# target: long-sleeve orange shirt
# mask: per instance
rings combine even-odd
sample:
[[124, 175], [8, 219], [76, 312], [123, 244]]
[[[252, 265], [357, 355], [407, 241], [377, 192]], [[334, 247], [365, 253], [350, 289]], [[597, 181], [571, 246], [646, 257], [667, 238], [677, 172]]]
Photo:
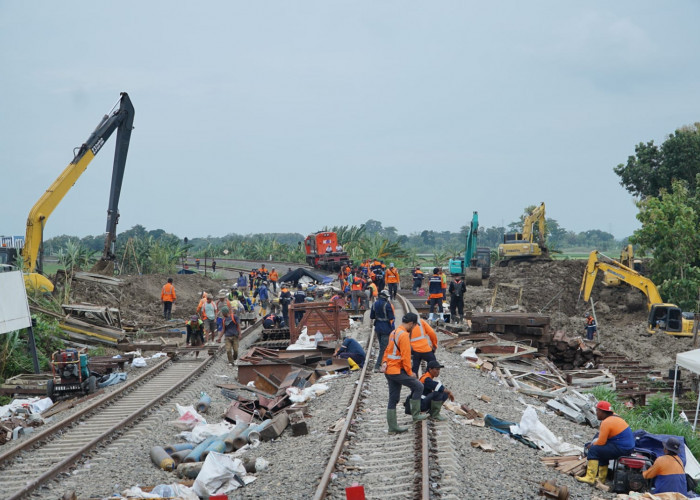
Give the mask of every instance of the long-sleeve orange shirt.
[[414, 352], [429, 352], [432, 350], [437, 349], [438, 341], [434, 329], [426, 321], [421, 318], [420, 321], [422, 325], [424, 334], [422, 334], [420, 325], [416, 325], [411, 332], [411, 345]]
[[403, 326], [399, 326], [390, 334], [389, 341], [384, 353], [382, 361], [387, 363], [386, 374], [391, 375], [400, 374], [403, 369], [409, 376], [413, 375], [411, 364], [411, 348], [410, 335]]
[[634, 436], [626, 422], [620, 417], [615, 414], [604, 419], [601, 423], [599, 435], [598, 439], [592, 444], [601, 446], [606, 444], [609, 441], [613, 442], [623, 449], [629, 448], [633, 448], [635, 443]]

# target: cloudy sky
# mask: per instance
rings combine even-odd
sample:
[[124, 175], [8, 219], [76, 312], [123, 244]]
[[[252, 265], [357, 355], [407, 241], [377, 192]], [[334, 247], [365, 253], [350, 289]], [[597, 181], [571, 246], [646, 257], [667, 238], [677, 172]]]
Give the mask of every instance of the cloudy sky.
[[[638, 227], [633, 199], [621, 186], [612, 168], [633, 153], [635, 144], [650, 140], [660, 143], [678, 127], [700, 120], [700, 29], [700, 3], [693, 1], [514, 1], [492, 2], [330, 1], [109, 2], [64, 1], [13, 2], [0, 0], [0, 186], [0, 234], [22, 234], [29, 209], [72, 159], [73, 149], [83, 143], [123, 90], [129, 92], [136, 111], [120, 206], [120, 231], [137, 224], [190, 237], [259, 232], [313, 232], [326, 225], [359, 224], [371, 218], [407, 234], [425, 229], [457, 231], [478, 209], [482, 226], [509, 224], [528, 206], [546, 202], [548, 215], [570, 230], [602, 229], [622, 238]], [[45, 236], [99, 234], [104, 231], [115, 134], [47, 221]]]

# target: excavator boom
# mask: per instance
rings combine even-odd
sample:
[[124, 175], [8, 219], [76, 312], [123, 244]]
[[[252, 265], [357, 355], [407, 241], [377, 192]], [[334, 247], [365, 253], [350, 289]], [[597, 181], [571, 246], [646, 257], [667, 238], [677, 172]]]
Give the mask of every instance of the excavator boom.
[[109, 115], [105, 115], [96, 128], [78, 150], [73, 159], [31, 209], [27, 221], [25, 244], [23, 254], [24, 270], [29, 273], [42, 272], [41, 251], [44, 227], [48, 218], [70, 189], [75, 183], [115, 130], [117, 130], [117, 145], [115, 151], [114, 166], [108, 211], [107, 236], [103, 258], [108, 257], [108, 249], [113, 243], [118, 215], [117, 208], [131, 132], [133, 126], [134, 108], [127, 93], [121, 93], [118, 109]]
[[653, 282], [633, 269], [611, 259], [606, 258], [609, 262], [600, 259], [601, 254], [597, 251], [591, 251], [580, 287], [580, 294], [586, 302], [589, 300], [596, 276], [599, 270], [612, 275], [624, 282], [642, 291], [646, 295], [648, 308], [655, 304], [661, 304], [663, 302], [657, 288]]

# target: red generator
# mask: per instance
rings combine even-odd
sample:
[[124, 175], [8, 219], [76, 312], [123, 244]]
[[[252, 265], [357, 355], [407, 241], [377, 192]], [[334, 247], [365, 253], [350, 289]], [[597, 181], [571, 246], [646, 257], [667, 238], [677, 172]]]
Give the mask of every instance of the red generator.
[[614, 461], [613, 470], [613, 480], [612, 491], [618, 493], [627, 493], [630, 491], [641, 492], [648, 491], [649, 487], [648, 481], [643, 477], [642, 473], [653, 465], [650, 457], [640, 452], [633, 452], [631, 455], [618, 458]]

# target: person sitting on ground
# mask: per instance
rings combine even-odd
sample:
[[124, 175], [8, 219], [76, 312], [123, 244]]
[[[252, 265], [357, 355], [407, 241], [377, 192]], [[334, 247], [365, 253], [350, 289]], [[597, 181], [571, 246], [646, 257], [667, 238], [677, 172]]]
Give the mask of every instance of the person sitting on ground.
[[263, 329], [283, 328], [284, 324], [283, 317], [279, 316], [273, 312], [267, 314], [263, 319]]
[[684, 496], [688, 491], [684, 465], [679, 454], [681, 444], [679, 440], [674, 437], [669, 437], [664, 444], [664, 455], [657, 458], [651, 468], [643, 472], [643, 478], [648, 479], [655, 478], [654, 486], [652, 490], [653, 494], [672, 492], [682, 493]]
[[[452, 392], [446, 389], [440, 381], [436, 380], [440, 373], [441, 368], [445, 368], [437, 361], [430, 361], [427, 365], [427, 372], [419, 379], [424, 387], [421, 399], [421, 412], [429, 412], [431, 420], [443, 421], [448, 419], [440, 414], [441, 408], [446, 400], [454, 401], [454, 396]], [[405, 408], [405, 414], [411, 415], [410, 402], [410, 394], [406, 399], [404, 404]]]
[[335, 350], [334, 355], [338, 357], [346, 359], [351, 358], [359, 367], [363, 367], [366, 358], [366, 354], [359, 342], [350, 337], [345, 337], [341, 345]]
[[[604, 484], [607, 476], [609, 461], [631, 453], [635, 445], [635, 439], [632, 431], [627, 423], [620, 417], [614, 413], [609, 402], [600, 400], [596, 406], [596, 418], [601, 422], [598, 437], [593, 442], [586, 445], [588, 462], [585, 476], [575, 477], [579, 481], [593, 485], [598, 480]], [[601, 461], [605, 465], [600, 465]]]

